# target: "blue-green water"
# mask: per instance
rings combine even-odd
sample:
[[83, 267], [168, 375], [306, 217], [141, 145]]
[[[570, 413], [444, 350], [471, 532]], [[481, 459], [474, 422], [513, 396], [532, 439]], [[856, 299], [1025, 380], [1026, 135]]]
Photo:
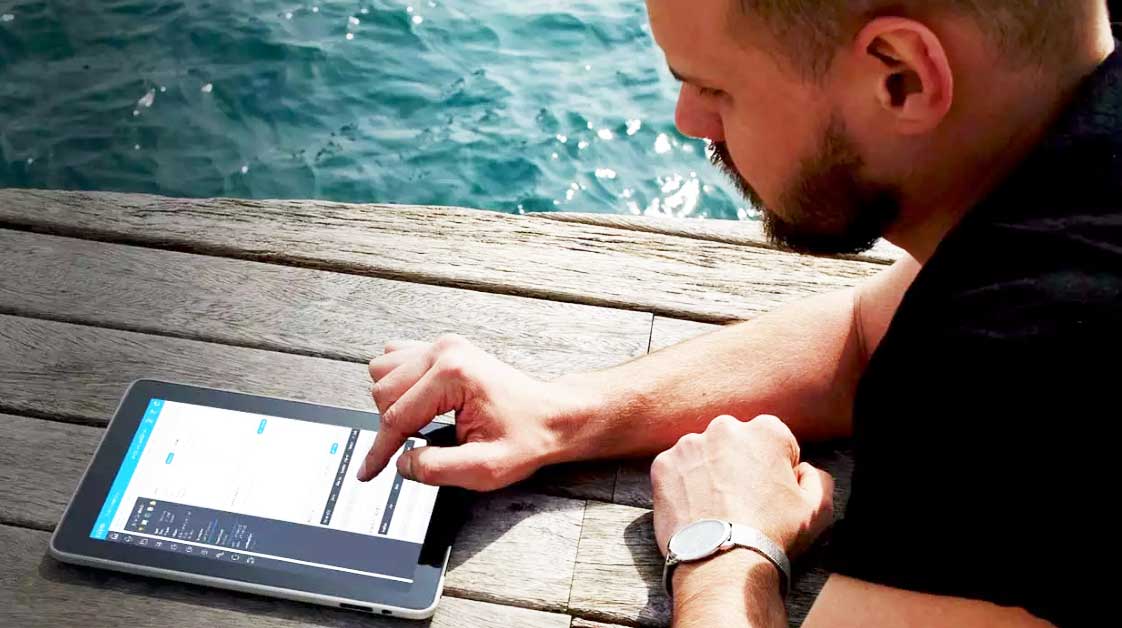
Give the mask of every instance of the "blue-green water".
[[677, 87], [650, 35], [642, 1], [555, 2], [542, 0], [430, 0], [351, 2], [88, 0], [84, 2], [0, 0], [0, 186], [128, 191], [183, 196], [223, 196], [460, 205], [514, 212], [540, 210], [745, 217], [744, 203], [705, 159], [703, 143], [679, 136], [672, 123]]

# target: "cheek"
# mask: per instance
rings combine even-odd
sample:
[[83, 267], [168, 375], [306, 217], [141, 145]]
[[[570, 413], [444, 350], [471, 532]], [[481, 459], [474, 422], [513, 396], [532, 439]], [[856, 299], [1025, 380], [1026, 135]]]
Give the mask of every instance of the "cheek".
[[796, 112], [780, 106], [767, 110], [731, 111], [726, 114], [725, 121], [726, 142], [739, 173], [758, 193], [770, 210], [778, 207], [778, 200], [797, 178], [801, 163], [813, 154], [819, 143], [819, 134], [815, 133], [814, 117], [808, 113]]

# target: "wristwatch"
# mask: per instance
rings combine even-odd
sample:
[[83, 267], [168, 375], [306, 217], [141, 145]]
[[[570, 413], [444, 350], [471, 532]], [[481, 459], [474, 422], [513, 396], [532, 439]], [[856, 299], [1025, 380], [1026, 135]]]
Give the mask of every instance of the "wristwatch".
[[663, 573], [663, 583], [668, 596], [672, 597], [672, 578], [674, 570], [679, 563], [698, 562], [735, 547], [742, 547], [758, 553], [774, 565], [780, 572], [781, 595], [785, 599], [790, 586], [791, 565], [788, 558], [782, 548], [762, 532], [752, 527], [725, 521], [707, 519], [695, 522], [677, 532], [670, 540]]

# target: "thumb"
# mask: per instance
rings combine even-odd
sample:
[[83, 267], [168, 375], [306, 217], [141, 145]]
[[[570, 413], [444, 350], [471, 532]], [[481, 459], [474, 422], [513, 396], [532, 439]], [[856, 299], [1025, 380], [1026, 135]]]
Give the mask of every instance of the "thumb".
[[806, 499], [815, 509], [815, 526], [819, 532], [832, 523], [833, 510], [834, 481], [831, 475], [803, 461], [796, 469], [797, 481]]
[[476, 443], [470, 442], [458, 446], [444, 447], [427, 446], [413, 449], [402, 454], [397, 461], [398, 471], [404, 478], [431, 485], [453, 486], [480, 491], [494, 490], [507, 484], [496, 470], [504, 467], [504, 449], [492, 443]]
[[824, 502], [833, 502], [834, 481], [831, 475], [803, 461], [796, 469], [797, 482], [809, 501], [816, 504]]

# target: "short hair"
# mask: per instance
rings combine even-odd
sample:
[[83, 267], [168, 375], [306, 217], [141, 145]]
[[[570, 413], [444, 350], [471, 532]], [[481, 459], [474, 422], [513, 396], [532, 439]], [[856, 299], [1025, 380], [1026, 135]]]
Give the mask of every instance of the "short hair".
[[1086, 21], [1096, 3], [1102, 5], [1101, 0], [943, 0], [736, 0], [742, 11], [764, 24], [779, 41], [783, 53], [796, 67], [813, 75], [824, 74], [838, 49], [855, 36], [864, 23], [878, 16], [893, 15], [904, 17], [921, 16], [934, 10], [955, 11], [975, 19], [1009, 66], [1017, 69], [1034, 66], [1062, 65], [1072, 54], [1087, 30]]

